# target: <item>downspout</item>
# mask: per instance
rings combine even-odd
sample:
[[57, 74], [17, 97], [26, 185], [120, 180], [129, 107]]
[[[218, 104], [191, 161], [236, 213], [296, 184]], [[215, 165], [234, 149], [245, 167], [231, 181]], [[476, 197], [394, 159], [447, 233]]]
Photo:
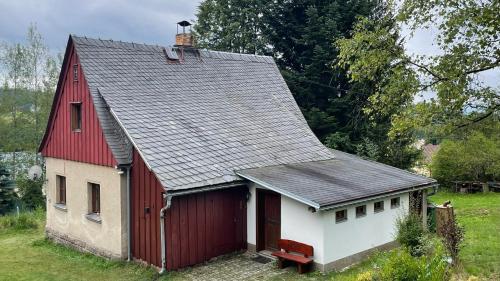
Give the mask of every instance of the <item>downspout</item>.
[[131, 214], [131, 202], [130, 193], [131, 195], [130, 188], [131, 188], [130, 181], [130, 165], [126, 167], [127, 180], [126, 178], [127, 184], [126, 182], [127, 202], [127, 240], [128, 244], [127, 249], [127, 261], [131, 261], [132, 256], [131, 255], [131, 243], [132, 245], [131, 238], [131, 221], [132, 223]]
[[165, 240], [165, 211], [170, 208], [171, 204], [171, 200], [172, 196], [170, 195], [164, 195], [165, 202], [166, 202], [164, 207], [160, 209], [160, 223], [161, 251], [161, 269], [159, 273], [161, 275], [165, 273], [166, 269], [166, 261]]

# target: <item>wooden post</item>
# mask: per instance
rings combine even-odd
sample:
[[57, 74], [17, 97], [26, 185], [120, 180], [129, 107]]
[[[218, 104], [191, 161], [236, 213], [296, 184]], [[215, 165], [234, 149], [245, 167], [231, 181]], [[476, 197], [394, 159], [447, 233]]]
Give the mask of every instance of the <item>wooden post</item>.
[[424, 229], [427, 229], [428, 226], [427, 221], [427, 189], [423, 190], [422, 191], [422, 221]]
[[441, 205], [437, 206], [435, 210], [436, 216], [436, 232], [438, 235], [442, 235], [444, 225], [448, 220], [452, 219], [453, 215], [453, 207], [450, 205], [445, 206]]
[[483, 182], [482, 185], [483, 192], [485, 193], [489, 192], [489, 186], [487, 182]]

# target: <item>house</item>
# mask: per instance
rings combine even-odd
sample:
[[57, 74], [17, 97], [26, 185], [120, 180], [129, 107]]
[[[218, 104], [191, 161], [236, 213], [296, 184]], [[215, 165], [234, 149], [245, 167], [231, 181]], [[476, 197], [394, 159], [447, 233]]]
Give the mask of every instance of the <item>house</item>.
[[174, 47], [167, 47], [70, 36], [46, 132], [39, 149], [46, 160], [47, 217], [46, 234], [52, 239], [84, 251], [111, 258], [137, 260], [165, 270], [172, 270], [201, 263], [219, 255], [242, 250], [259, 251], [276, 249], [278, 238], [291, 239], [314, 246], [314, 263], [319, 270], [340, 268], [362, 258], [373, 250], [392, 247], [395, 219], [409, 211], [412, 199], [425, 211], [425, 190], [435, 184], [434, 180], [324, 147], [311, 131], [271, 57], [200, 50], [193, 47], [189, 36], [184, 35]]

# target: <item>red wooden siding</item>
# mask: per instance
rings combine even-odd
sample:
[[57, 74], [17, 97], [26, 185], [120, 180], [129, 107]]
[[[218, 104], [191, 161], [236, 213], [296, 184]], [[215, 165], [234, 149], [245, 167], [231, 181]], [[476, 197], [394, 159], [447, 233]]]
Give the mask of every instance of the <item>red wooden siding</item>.
[[[165, 228], [167, 269], [171, 270], [200, 263], [216, 256], [246, 248], [246, 187], [199, 193], [177, 197], [173, 197], [171, 206], [166, 215]], [[132, 254], [134, 258], [161, 267], [161, 250], [159, 212], [163, 205], [163, 194], [164, 190], [154, 174], [148, 169], [140, 155], [134, 149], [133, 165], [131, 173], [132, 187], [131, 197], [132, 235]]]
[[[133, 158], [133, 164], [131, 172], [131, 216], [132, 220], [131, 229], [132, 234], [131, 251], [134, 258], [142, 260], [160, 267], [161, 265], [161, 249], [159, 216], [159, 212], [163, 205], [162, 195], [163, 189], [153, 172], [148, 169], [138, 152], [134, 149]], [[147, 207], [150, 211], [145, 211]]]
[[[113, 167], [117, 164], [106, 141], [94, 107], [86, 80], [77, 55], [74, 48], [71, 47], [68, 61], [63, 78], [58, 99], [55, 102], [56, 111], [50, 123], [48, 135], [47, 139], [41, 151], [43, 156]], [[71, 102], [81, 102], [82, 123], [81, 132], [72, 132], [70, 123], [71, 117]], [[73, 81], [73, 65], [78, 64], [78, 81]]]
[[177, 197], [173, 197], [171, 206], [167, 213], [165, 225], [166, 225], [167, 270], [172, 270], [201, 263], [213, 257], [243, 249], [247, 247], [246, 226], [246, 201], [245, 196], [247, 191], [246, 187], [241, 187], [216, 191], [199, 193]]

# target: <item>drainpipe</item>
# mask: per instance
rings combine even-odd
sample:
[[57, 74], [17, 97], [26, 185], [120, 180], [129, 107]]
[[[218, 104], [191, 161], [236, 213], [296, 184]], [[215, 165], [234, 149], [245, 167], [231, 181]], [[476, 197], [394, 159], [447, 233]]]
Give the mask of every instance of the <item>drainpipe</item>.
[[160, 228], [161, 234], [160, 232], [161, 242], [161, 269], [159, 273], [161, 276], [166, 270], [166, 263], [165, 242], [165, 225], [164, 227], [165, 219], [165, 211], [170, 208], [172, 195], [164, 195], [165, 199], [166, 202], [164, 207], [160, 209]]
[[126, 168], [127, 180], [126, 178], [127, 185], [126, 183], [127, 201], [127, 240], [128, 244], [127, 249], [127, 261], [131, 261], [132, 256], [131, 255], [131, 220], [132, 222], [131, 215], [131, 209], [130, 211], [131, 202], [130, 193], [131, 195], [130, 188], [131, 188], [130, 181], [130, 166], [127, 166]]

